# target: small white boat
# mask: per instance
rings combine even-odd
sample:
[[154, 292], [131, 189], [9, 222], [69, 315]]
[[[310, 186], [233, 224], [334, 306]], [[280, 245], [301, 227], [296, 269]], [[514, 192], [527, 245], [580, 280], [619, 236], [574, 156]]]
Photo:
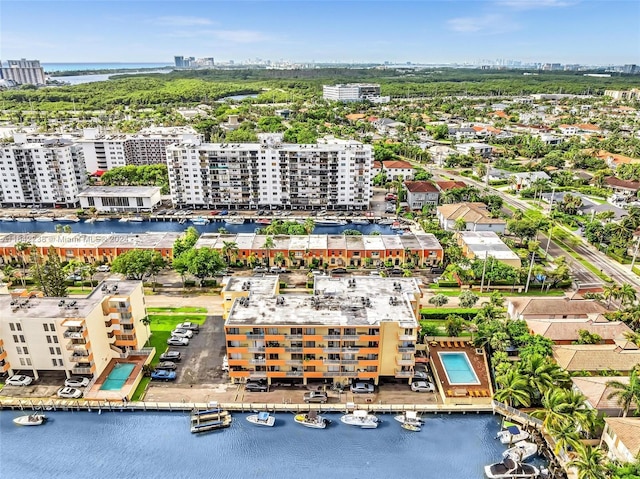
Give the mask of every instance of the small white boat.
[[92, 224], [92, 223], [96, 222], [96, 218], [89, 218], [85, 220], [84, 223], [88, 224]]
[[72, 223], [76, 223], [80, 221], [80, 220], [77, 216], [73, 215], [67, 215], [56, 219], [60, 222]]
[[245, 218], [241, 217], [228, 217], [223, 221], [227, 224], [237, 225], [244, 224], [245, 222]]
[[326, 219], [315, 220], [314, 223], [316, 226], [325, 227], [339, 226], [343, 226], [347, 224], [347, 221], [343, 220], [326, 218]]
[[15, 220], [18, 222], [32, 222], [33, 220], [32, 218], [26, 217], [17, 217]]
[[357, 225], [366, 225], [370, 224], [370, 221], [368, 219], [364, 218], [353, 218], [351, 221], [352, 224]]
[[247, 416], [246, 420], [251, 423], [256, 425], [263, 426], [267, 426], [272, 427], [275, 423], [275, 416], [271, 415], [267, 412], [262, 411], [257, 414]]
[[112, 219], [108, 218], [95, 218], [95, 221], [98, 222], [104, 222], [109, 221]]
[[518, 426], [514, 425], [510, 425], [505, 429], [497, 433], [497, 437], [502, 444], [514, 444], [518, 442], [526, 440], [530, 437], [529, 433], [521, 430]]
[[401, 426], [403, 429], [414, 432], [419, 432], [421, 431], [421, 427], [417, 425], [408, 423], [402, 423]]
[[134, 216], [129, 219], [130, 222], [143, 222], [144, 220], [144, 218], [139, 216]]
[[0, 217], [0, 221], [5, 222], [13, 222], [16, 220], [13, 217], [9, 216], [5, 216], [1, 218]]
[[419, 426], [423, 425], [424, 421], [417, 415], [416, 411], [405, 411], [405, 413], [394, 416], [394, 419], [402, 424], [409, 424]]
[[52, 222], [55, 220], [51, 217], [43, 216], [38, 216], [33, 219], [37, 222]]
[[536, 444], [532, 442], [526, 441], [519, 441], [512, 447], [503, 452], [503, 458], [510, 458], [514, 460], [514, 461], [523, 462], [529, 459], [538, 453], [538, 448]]
[[379, 226], [380, 225], [392, 225], [394, 222], [394, 220], [390, 219], [382, 219], [378, 221]]
[[38, 426], [44, 424], [48, 418], [44, 414], [38, 413], [34, 413], [29, 415], [19, 416], [12, 421], [17, 425], [28, 426]]
[[118, 221], [122, 223], [124, 223], [129, 222], [129, 218], [125, 217], [121, 217]]
[[353, 413], [344, 414], [341, 418], [341, 422], [348, 425], [359, 427], [364, 429], [377, 428], [379, 424], [378, 418], [374, 415], [365, 410], [354, 410]]
[[539, 469], [530, 465], [517, 462], [510, 458], [506, 458], [501, 462], [485, 466], [485, 475], [490, 479], [533, 479], [539, 477], [540, 473]]
[[208, 219], [201, 216], [189, 220], [192, 221], [190, 222], [197, 226], [203, 226], [209, 224], [209, 220]]
[[294, 418], [295, 422], [309, 428], [315, 428], [322, 429], [326, 428], [331, 421], [316, 413], [316, 411], [309, 411], [309, 413], [303, 414], [297, 414]]

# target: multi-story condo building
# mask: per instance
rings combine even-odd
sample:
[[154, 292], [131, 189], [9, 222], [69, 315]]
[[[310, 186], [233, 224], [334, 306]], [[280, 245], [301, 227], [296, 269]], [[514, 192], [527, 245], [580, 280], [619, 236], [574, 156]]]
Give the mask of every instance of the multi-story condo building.
[[15, 143], [0, 145], [0, 201], [3, 206], [25, 206], [35, 204], [51, 206], [57, 205], [73, 207], [79, 204], [78, 193], [86, 187], [87, 179], [83, 149], [79, 144], [63, 139], [49, 140], [38, 143], [27, 143], [25, 135], [15, 134]]
[[80, 375], [97, 377], [102, 373], [112, 359], [126, 357], [131, 353], [142, 349], [149, 336], [148, 330], [142, 321], [146, 314], [142, 283], [135, 281], [104, 281], [88, 297], [75, 299], [46, 297], [23, 290], [0, 295], [0, 371], [14, 374], [18, 371], [28, 372], [37, 379], [42, 372], [63, 372], [67, 376]]
[[288, 381], [305, 383], [331, 381], [345, 385], [358, 379], [370, 380], [377, 384], [380, 378], [412, 378], [419, 325], [419, 302], [422, 293], [415, 278], [383, 278], [367, 277], [347, 278], [315, 277], [314, 295], [300, 294], [279, 295], [279, 277], [273, 276], [248, 278], [228, 277], [223, 288], [226, 345], [231, 379], [235, 382], [242, 382], [248, 379], [264, 378], [270, 383]]
[[4, 67], [0, 60], [0, 79], [10, 80], [18, 84], [23, 84], [42, 85], [46, 84], [46, 80], [43, 68], [41, 66], [39, 60], [30, 60], [23, 59], [19, 60], [7, 60], [8, 67]]
[[323, 85], [323, 98], [330, 101], [355, 102], [367, 100], [376, 103], [384, 103], [390, 101], [390, 97], [380, 97], [380, 85], [376, 84], [369, 84], [359, 83], [357, 84], [349, 84]]
[[328, 209], [345, 209], [360, 210], [368, 208], [371, 194], [372, 147], [358, 142], [341, 140], [331, 138], [319, 140], [317, 144], [282, 144], [282, 134], [261, 134], [259, 143], [229, 144], [191, 142], [167, 146], [167, 161], [172, 201], [176, 207], [239, 209], [243, 208]]

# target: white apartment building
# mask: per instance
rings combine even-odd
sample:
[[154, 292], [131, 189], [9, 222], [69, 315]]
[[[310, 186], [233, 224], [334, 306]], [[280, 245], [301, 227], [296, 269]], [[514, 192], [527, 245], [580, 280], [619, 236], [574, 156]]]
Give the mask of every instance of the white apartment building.
[[371, 84], [359, 83], [357, 84], [349, 84], [323, 85], [323, 99], [331, 101], [354, 102], [367, 100], [376, 103], [384, 103], [390, 101], [390, 97], [380, 97], [380, 85], [376, 84]]
[[81, 146], [68, 140], [49, 140], [39, 143], [28, 143], [24, 134], [14, 134], [15, 143], [0, 145], [0, 202], [4, 207], [13, 206], [26, 206], [36, 204], [50, 206], [57, 205], [71, 207], [78, 206], [78, 193], [86, 187], [87, 179], [83, 150]]
[[329, 138], [318, 140], [318, 144], [282, 144], [282, 134], [261, 134], [258, 143], [230, 144], [198, 143], [182, 143], [167, 147], [167, 162], [172, 199], [176, 207], [236, 209], [248, 208], [321, 209], [345, 209], [360, 210], [368, 208], [371, 192], [372, 147], [358, 142]]
[[28, 60], [24, 59], [18, 60], [7, 60], [8, 67], [4, 67], [0, 61], [0, 79], [13, 81], [18, 84], [23, 84], [42, 85], [46, 84], [46, 80], [43, 68], [41, 66], [39, 60]]
[[83, 191], [78, 195], [81, 208], [86, 209], [95, 208], [97, 212], [129, 212], [152, 211], [161, 203], [161, 188], [152, 186], [90, 186]]
[[87, 297], [74, 299], [64, 298], [38, 297], [36, 292], [15, 291], [10, 294], [0, 294], [0, 372], [6, 372], [11, 375], [17, 372], [27, 373], [37, 379], [41, 373], [55, 371], [62, 373], [67, 377], [78, 375], [97, 377], [102, 373], [112, 359], [122, 357], [129, 352], [142, 350], [149, 336], [148, 330], [142, 321], [146, 313], [142, 283], [138, 281], [104, 281]]

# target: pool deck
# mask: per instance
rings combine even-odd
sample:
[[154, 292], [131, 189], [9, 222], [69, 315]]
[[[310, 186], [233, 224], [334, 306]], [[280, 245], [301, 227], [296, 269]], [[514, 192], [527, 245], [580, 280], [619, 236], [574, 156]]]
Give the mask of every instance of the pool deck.
[[[440, 384], [441, 389], [445, 402], [454, 402], [464, 398], [491, 398], [493, 394], [486, 358], [484, 354], [478, 354], [472, 344], [458, 338], [452, 338], [449, 340], [436, 339], [428, 343], [429, 360], [436, 379]], [[480, 384], [453, 384], [449, 383], [444, 367], [438, 354], [440, 352], [465, 352]]]
[[[92, 400], [120, 400], [125, 397], [131, 398], [142, 376], [143, 367], [147, 358], [146, 356], [131, 356], [126, 359], [112, 359], [105, 369], [95, 381], [85, 392], [85, 398]], [[124, 383], [122, 388], [114, 390], [102, 390], [101, 388], [115, 367], [119, 363], [126, 363], [135, 365], [133, 369]]]

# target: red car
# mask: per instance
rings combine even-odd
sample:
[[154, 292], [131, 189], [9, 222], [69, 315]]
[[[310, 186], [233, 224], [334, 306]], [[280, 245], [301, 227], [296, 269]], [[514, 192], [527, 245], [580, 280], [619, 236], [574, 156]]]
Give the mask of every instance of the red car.
[[219, 215], [220, 211], [218, 210], [214, 210], [210, 212], [211, 217], [212, 216], [216, 216]]

